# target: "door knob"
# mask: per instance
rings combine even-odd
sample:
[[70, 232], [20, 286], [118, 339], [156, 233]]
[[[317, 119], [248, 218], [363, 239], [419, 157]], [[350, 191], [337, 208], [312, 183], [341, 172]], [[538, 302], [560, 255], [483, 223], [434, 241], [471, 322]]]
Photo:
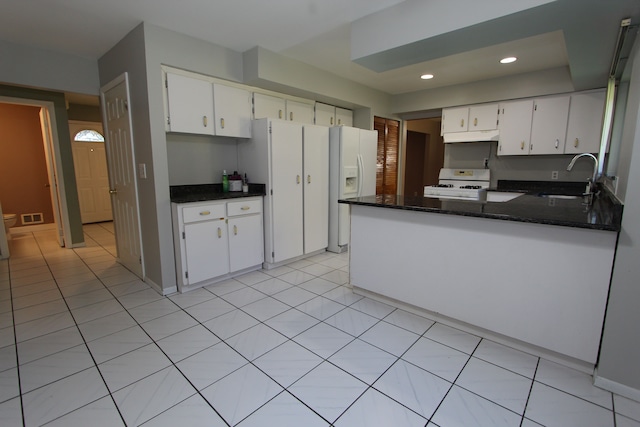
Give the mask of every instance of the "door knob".
[[110, 189], [109, 191], [109, 195], [110, 194], [114, 195], [117, 194], [117, 190], [113, 189]]

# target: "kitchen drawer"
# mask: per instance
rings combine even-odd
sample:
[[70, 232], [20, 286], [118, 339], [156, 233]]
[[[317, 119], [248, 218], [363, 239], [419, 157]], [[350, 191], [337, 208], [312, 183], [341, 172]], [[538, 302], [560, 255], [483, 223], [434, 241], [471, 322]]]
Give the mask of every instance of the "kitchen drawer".
[[225, 203], [219, 203], [217, 204], [209, 204], [190, 207], [184, 207], [182, 211], [183, 213], [183, 223], [188, 223], [207, 220], [224, 219], [225, 215]]
[[229, 217], [234, 216], [258, 213], [262, 212], [262, 204], [260, 199], [254, 199], [250, 200], [247, 200], [227, 203], [227, 214]]

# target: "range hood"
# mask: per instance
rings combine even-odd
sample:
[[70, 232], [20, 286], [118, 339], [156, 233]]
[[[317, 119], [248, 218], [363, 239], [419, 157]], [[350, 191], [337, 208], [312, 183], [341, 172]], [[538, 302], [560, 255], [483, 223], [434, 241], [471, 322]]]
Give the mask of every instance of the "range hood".
[[486, 131], [476, 131], [460, 132], [446, 133], [443, 135], [444, 143], [467, 143], [471, 142], [494, 141], [498, 141], [499, 135], [499, 130], [488, 130]]

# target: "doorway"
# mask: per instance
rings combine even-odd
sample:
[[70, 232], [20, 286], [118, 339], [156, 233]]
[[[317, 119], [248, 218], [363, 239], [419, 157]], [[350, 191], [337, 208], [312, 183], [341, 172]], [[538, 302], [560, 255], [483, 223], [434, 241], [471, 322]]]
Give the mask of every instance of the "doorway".
[[407, 131], [405, 157], [404, 180], [404, 195], [409, 196], [422, 196], [424, 191], [424, 186], [437, 184], [440, 170], [444, 164], [444, 144], [440, 134], [441, 118], [430, 118], [428, 119], [408, 120], [406, 123]]
[[60, 246], [70, 245], [69, 225], [66, 213], [66, 201], [62, 196], [61, 182], [59, 182], [58, 147], [57, 134], [53, 131], [55, 123], [54, 108], [49, 102], [23, 99], [0, 98], [0, 107], [2, 111], [2, 140], [0, 147], [3, 154], [0, 170], [1, 194], [4, 203], [3, 207], [4, 213], [14, 213], [18, 215], [18, 226], [48, 226], [57, 228], [58, 239]]

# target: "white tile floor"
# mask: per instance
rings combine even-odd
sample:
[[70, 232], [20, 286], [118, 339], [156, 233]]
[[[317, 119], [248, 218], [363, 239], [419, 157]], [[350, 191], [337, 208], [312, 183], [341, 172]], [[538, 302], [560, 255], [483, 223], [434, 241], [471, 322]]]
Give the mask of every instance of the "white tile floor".
[[87, 247], [74, 250], [58, 248], [52, 231], [15, 234], [10, 244], [13, 256], [0, 262], [0, 426], [115, 426], [119, 425], [174, 426], [437, 426], [582, 426], [640, 427], [640, 404], [593, 387], [589, 376], [556, 364], [357, 295], [344, 285], [348, 279], [348, 255], [323, 254], [269, 271], [259, 271], [185, 294], [162, 297], [116, 262], [112, 224], [96, 224], [85, 227]]

